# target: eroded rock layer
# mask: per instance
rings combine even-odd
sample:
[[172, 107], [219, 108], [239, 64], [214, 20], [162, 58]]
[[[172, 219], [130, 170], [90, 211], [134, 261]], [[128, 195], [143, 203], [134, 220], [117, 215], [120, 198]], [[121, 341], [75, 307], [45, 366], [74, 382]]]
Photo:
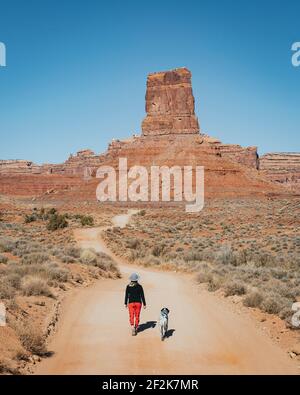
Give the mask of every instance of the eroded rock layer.
[[270, 181], [292, 187], [300, 190], [300, 153], [268, 153], [260, 157], [259, 162], [259, 166], [260, 170]]

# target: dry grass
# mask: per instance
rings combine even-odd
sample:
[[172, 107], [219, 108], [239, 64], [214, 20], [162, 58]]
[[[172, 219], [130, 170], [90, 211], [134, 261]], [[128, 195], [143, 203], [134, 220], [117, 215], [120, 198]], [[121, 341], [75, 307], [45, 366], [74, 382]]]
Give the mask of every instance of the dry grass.
[[297, 231], [300, 225], [300, 200], [275, 200], [233, 199], [231, 200], [215, 200], [207, 201], [204, 210], [197, 214], [187, 216], [182, 210], [174, 209], [157, 210], [146, 209], [142, 214], [134, 215], [134, 222], [123, 229], [117, 228], [105, 231], [105, 238], [115, 252], [132, 262], [146, 266], [155, 266], [198, 273], [197, 278], [198, 283], [206, 283], [210, 292], [222, 288], [226, 296], [238, 295], [243, 299], [246, 306], [259, 308], [263, 311], [285, 317], [293, 302], [300, 297], [300, 237]]
[[32, 353], [36, 355], [42, 356], [46, 354], [47, 350], [45, 342], [45, 337], [40, 333], [38, 329], [37, 329], [27, 322], [28, 323], [20, 323], [16, 322], [15, 329], [19, 337], [23, 346], [27, 351]]
[[52, 297], [53, 295], [46, 281], [40, 277], [36, 276], [25, 276], [22, 280], [20, 289], [25, 296], [34, 296], [43, 295], [48, 297]]

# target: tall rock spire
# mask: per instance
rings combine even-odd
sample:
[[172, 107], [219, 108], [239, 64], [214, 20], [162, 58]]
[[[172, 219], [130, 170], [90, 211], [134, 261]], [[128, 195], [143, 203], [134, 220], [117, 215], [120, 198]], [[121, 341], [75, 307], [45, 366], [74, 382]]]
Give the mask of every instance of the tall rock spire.
[[142, 133], [144, 136], [153, 135], [183, 134], [199, 134], [199, 126], [197, 117], [195, 116], [194, 105], [194, 100], [191, 83], [191, 72], [186, 68], [179, 68], [174, 70], [149, 74], [147, 80], [146, 103], [146, 116], [142, 123]]

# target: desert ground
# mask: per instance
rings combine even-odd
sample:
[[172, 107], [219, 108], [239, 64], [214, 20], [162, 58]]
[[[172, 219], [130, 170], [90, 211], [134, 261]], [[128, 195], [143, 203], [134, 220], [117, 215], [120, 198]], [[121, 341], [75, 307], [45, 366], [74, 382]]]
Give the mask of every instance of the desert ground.
[[[299, 261], [299, 198], [278, 200], [262, 199], [210, 199], [201, 213], [187, 217], [182, 207], [131, 209], [109, 205], [57, 203], [40, 201], [11, 200], [7, 198], [1, 200], [1, 299], [7, 307], [7, 327], [0, 327], [1, 341], [1, 373], [6, 374], [105, 374], [197, 373], [202, 374], [300, 374], [299, 331], [290, 327], [291, 304], [300, 299]], [[136, 338], [131, 336], [128, 321], [128, 313], [123, 304], [124, 289], [132, 270], [140, 273], [148, 304], [147, 309], [142, 311], [141, 330]], [[170, 308], [170, 331], [167, 339], [161, 343], [156, 323], [160, 308], [165, 305]], [[60, 228], [64, 218], [68, 225]]]

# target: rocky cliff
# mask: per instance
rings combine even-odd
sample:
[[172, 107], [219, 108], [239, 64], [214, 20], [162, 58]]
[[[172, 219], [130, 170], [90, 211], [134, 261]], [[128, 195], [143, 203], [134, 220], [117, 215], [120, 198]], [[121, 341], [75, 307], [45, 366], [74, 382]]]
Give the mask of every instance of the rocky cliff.
[[260, 157], [259, 162], [259, 168], [262, 173], [272, 182], [279, 183], [300, 191], [300, 153], [268, 153]]

